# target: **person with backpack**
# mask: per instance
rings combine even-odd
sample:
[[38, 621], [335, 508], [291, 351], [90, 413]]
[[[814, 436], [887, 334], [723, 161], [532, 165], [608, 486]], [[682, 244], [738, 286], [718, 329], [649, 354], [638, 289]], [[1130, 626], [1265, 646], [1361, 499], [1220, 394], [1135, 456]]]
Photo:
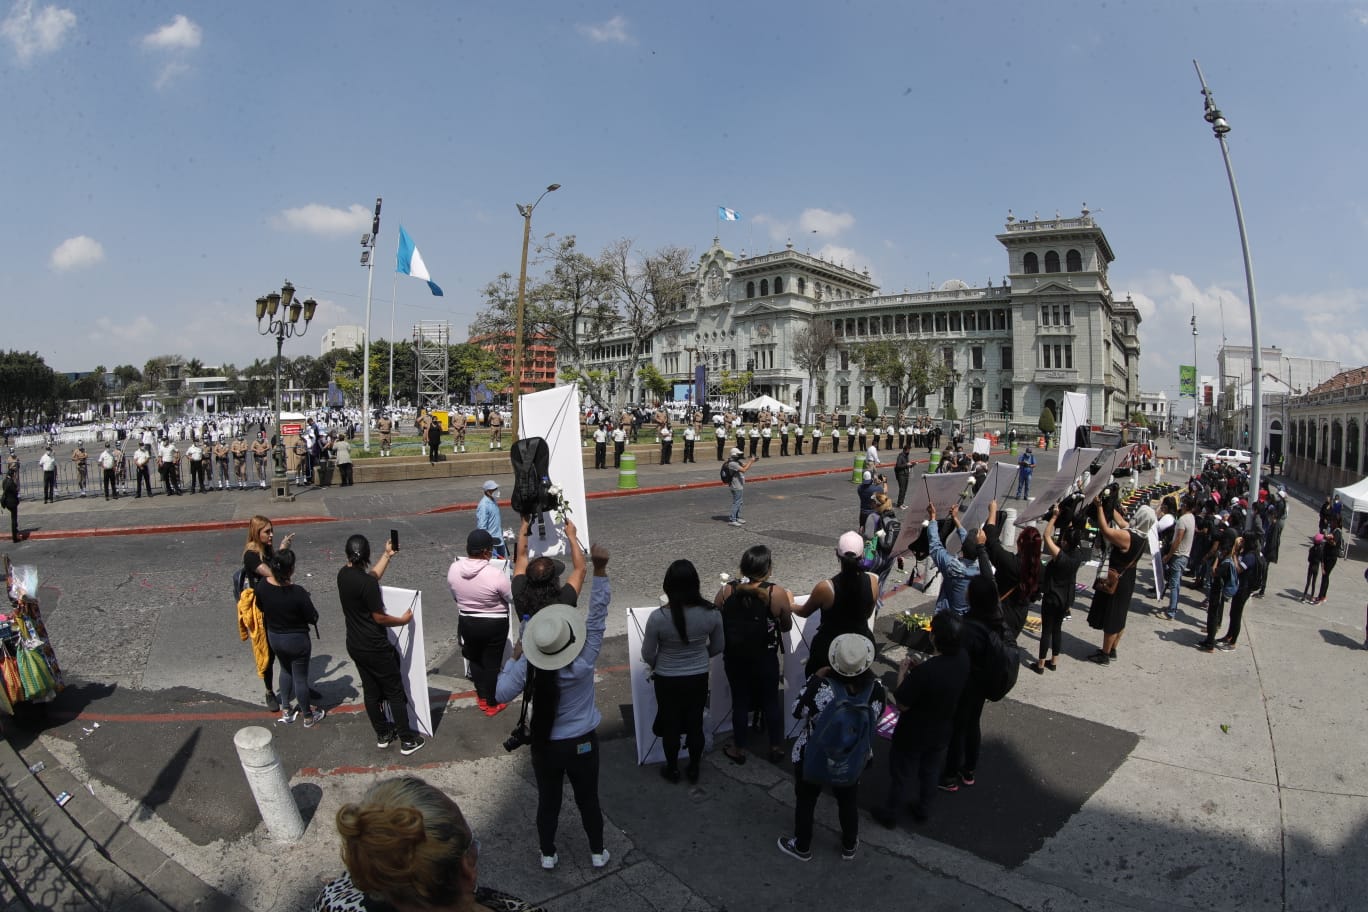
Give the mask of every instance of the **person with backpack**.
[[956, 706], [951, 733], [945, 754], [939, 789], [953, 794], [963, 787], [974, 787], [981, 744], [981, 715], [986, 700], [999, 700], [1012, 688], [1019, 663], [1017, 647], [1008, 643], [996, 584], [990, 575], [984, 573], [970, 581], [967, 594], [969, 609], [960, 628], [960, 647], [968, 655], [971, 671]]
[[720, 478], [729, 488], [732, 499], [732, 505], [729, 517], [729, 525], [736, 526], [744, 525], [745, 521], [741, 516], [744, 500], [745, 473], [754, 465], [755, 457], [743, 462], [744, 453], [738, 446], [731, 450], [729, 458], [720, 469]]
[[812, 861], [811, 847], [816, 803], [823, 789], [830, 786], [837, 803], [841, 832], [841, 859], [854, 860], [859, 846], [859, 812], [857, 804], [859, 779], [872, 755], [873, 733], [886, 702], [885, 689], [871, 670], [875, 649], [871, 639], [858, 634], [844, 634], [834, 639], [794, 704], [793, 717], [805, 722], [792, 748], [796, 798], [793, 836], [779, 836], [777, 844], [781, 852], [800, 861]]
[[831, 646], [839, 636], [851, 633], [866, 637], [872, 644], [874, 640], [870, 623], [879, 595], [877, 576], [861, 568], [866, 545], [860, 532], [848, 531], [841, 536], [835, 549], [840, 565], [838, 574], [816, 584], [804, 605], [793, 610], [796, 616], [806, 618], [820, 612], [820, 623], [811, 641], [810, 653], [804, 672], [809, 678], [824, 666]]
[[[254, 589], [257, 580], [271, 577], [271, 564], [275, 557], [273, 522], [263, 515], [254, 515], [249, 521], [248, 535], [242, 558], [242, 568], [234, 581], [235, 595], [240, 597], [243, 589]], [[275, 654], [270, 645], [265, 626], [261, 620], [260, 611], [253, 606], [252, 610], [256, 612], [255, 629], [260, 631], [259, 637], [255, 632], [251, 634], [258, 672], [265, 685], [265, 704], [272, 713], [281, 711], [281, 706], [273, 688]], [[289, 549], [294, 536], [291, 532], [280, 542], [279, 550]]]
[[640, 658], [651, 668], [658, 712], [652, 729], [662, 739], [666, 762], [660, 773], [670, 783], [680, 782], [678, 757], [683, 737], [690, 757], [685, 774], [692, 785], [698, 781], [704, 747], [703, 717], [708, 695], [708, 679], [711, 658], [723, 652], [725, 641], [721, 615], [701, 594], [697, 568], [688, 560], [680, 559], [673, 562], [666, 571], [662, 587], [667, 602], [649, 616], [643, 635]]
[[1223, 541], [1216, 559], [1216, 566], [1212, 573], [1207, 612], [1206, 637], [1196, 645], [1200, 651], [1209, 653], [1217, 650], [1216, 636], [1222, 621], [1227, 600], [1235, 596], [1239, 588], [1239, 572], [1237, 564], [1237, 558], [1240, 552], [1240, 540], [1237, 536], [1228, 546]]
[[1042, 548], [1040, 532], [1032, 525], [1024, 526], [1017, 537], [1015, 553], [1009, 551], [1001, 544], [998, 505], [995, 500], [990, 502], [988, 520], [978, 533], [978, 544], [985, 549], [992, 565], [1005, 622], [1006, 636], [1015, 642], [1024, 626], [1031, 605], [1039, 593], [1041, 552]]
[[1230, 615], [1226, 634], [1216, 641], [1217, 648], [1226, 651], [1235, 650], [1241, 629], [1243, 611], [1251, 595], [1266, 583], [1267, 563], [1262, 551], [1262, 541], [1256, 532], [1249, 532], [1241, 539], [1240, 554], [1237, 562], [1238, 586], [1230, 605]]
[[784, 734], [779, 693], [781, 634], [792, 629], [792, 592], [770, 581], [772, 558], [770, 548], [756, 544], [743, 553], [740, 562], [741, 579], [725, 583], [715, 596], [714, 604], [721, 612], [724, 639], [723, 662], [731, 693], [732, 744], [722, 751], [732, 763], [745, 764], [751, 712], [754, 708], [761, 713], [769, 743], [769, 759], [776, 763], [782, 760]]
[[895, 826], [909, 786], [915, 785], [916, 795], [909, 808], [916, 823], [925, 822], [941, 775], [945, 755], [953, 730], [954, 715], [970, 673], [970, 660], [960, 646], [961, 619], [952, 612], [941, 612], [932, 617], [930, 637], [934, 654], [926, 660], [911, 651], [901, 664], [893, 696], [899, 715], [892, 737], [889, 756], [890, 784], [884, 804], [874, 809], [872, 815], [880, 824], [890, 829]]

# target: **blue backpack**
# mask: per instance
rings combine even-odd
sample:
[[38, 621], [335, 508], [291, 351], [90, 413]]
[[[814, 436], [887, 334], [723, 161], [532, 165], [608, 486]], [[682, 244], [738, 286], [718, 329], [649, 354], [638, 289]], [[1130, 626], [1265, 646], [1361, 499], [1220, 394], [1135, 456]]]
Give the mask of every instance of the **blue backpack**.
[[814, 721], [803, 751], [802, 778], [809, 783], [839, 787], [853, 785], [857, 783], [872, 753], [872, 739], [876, 724], [875, 712], [870, 703], [877, 681], [872, 681], [860, 692], [852, 695], [840, 683], [832, 682], [833, 699], [823, 708]]
[[1221, 570], [1224, 575], [1222, 582], [1222, 592], [1225, 597], [1232, 597], [1237, 593], [1239, 586], [1239, 577], [1238, 570], [1234, 561], [1227, 557], [1221, 561]]

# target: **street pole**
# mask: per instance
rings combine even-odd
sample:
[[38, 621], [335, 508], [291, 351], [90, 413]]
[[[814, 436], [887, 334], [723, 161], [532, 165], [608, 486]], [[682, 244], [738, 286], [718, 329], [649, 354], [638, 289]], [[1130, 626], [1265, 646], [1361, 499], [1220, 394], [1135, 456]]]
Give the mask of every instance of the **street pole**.
[[370, 449], [370, 361], [372, 297], [375, 243], [379, 232], [382, 199], [377, 197], [374, 212], [372, 232], [362, 238], [363, 251], [361, 261], [368, 271], [368, 280], [363, 348], [363, 385], [362, 404], [363, 450], [368, 453]]
[[1194, 377], [1193, 394], [1194, 404], [1193, 423], [1191, 431], [1192, 435], [1192, 476], [1198, 475], [1198, 430], [1200, 405], [1199, 392], [1199, 373], [1197, 369], [1198, 353], [1198, 333], [1194, 304], [1191, 322], [1194, 350]]
[[527, 263], [530, 240], [531, 217], [534, 209], [547, 194], [560, 188], [560, 184], [553, 183], [530, 205], [517, 204], [517, 209], [524, 219], [524, 231], [515, 318], [514, 348], [512, 362], [512, 439], [515, 443], [520, 438], [520, 407], [525, 315], [525, 291], [527, 275]]
[[[1251, 358], [1252, 390], [1250, 444], [1250, 498], [1257, 502], [1262, 466], [1262, 455], [1261, 451], [1263, 435], [1261, 390], [1262, 386], [1262, 375], [1259, 323], [1252, 263], [1241, 203], [1226, 140], [1231, 127], [1215, 104], [1213, 96], [1206, 84], [1199, 65], [1194, 61], [1204, 97], [1204, 118], [1212, 127], [1213, 133], [1220, 146], [1231, 190], [1243, 254], [1251, 325]], [[1255, 521], [1255, 511], [1249, 510], [1246, 528], [1252, 531]]]

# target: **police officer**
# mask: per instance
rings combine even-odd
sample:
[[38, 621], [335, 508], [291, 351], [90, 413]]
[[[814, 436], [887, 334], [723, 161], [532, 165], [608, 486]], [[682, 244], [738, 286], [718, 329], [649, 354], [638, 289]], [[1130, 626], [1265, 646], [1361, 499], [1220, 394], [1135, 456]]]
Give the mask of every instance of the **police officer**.
[[606, 468], [606, 444], [608, 433], [603, 423], [599, 423], [596, 427], [593, 436], [595, 449], [594, 454], [594, 469], [602, 469]]
[[56, 460], [53, 454], [51, 446], [47, 446], [43, 454], [38, 461], [43, 473], [43, 501], [45, 503], [55, 503], [56, 469]]
[[[106, 501], [112, 497], [117, 500], [119, 494], [116, 483], [115, 470], [115, 460], [108, 443], [106, 443], [104, 450], [98, 459], [102, 472], [102, 488]], [[150, 477], [148, 483], [149, 497], [151, 493]], [[138, 492], [141, 497], [141, 485]]]
[[453, 441], [453, 454], [462, 453], [466, 452], [466, 446], [465, 441], [467, 425], [466, 420], [466, 416], [461, 414], [453, 414], [450, 424]]
[[763, 421], [763, 427], [761, 431], [761, 454], [762, 458], [769, 458], [770, 452], [771, 441], [773, 434], [771, 419], [765, 418]]
[[227, 489], [228, 483], [228, 468], [230, 456], [230, 449], [224, 442], [220, 435], [216, 440], [212, 452], [218, 475], [218, 489]]
[[694, 452], [697, 435], [698, 432], [694, 423], [690, 423], [685, 426], [684, 433], [684, 448], [683, 463], [696, 463]]
[[256, 439], [252, 445], [251, 450], [260, 487], [264, 489], [268, 487], [266, 477], [267, 463], [270, 447], [265, 437], [265, 432], [259, 430]]
[[76, 467], [77, 481], [79, 492], [79, 497], [87, 497], [88, 465], [89, 456], [83, 447], [83, 441], [78, 441], [71, 458]]
[[230, 453], [232, 458], [234, 474], [236, 478], [239, 490], [247, 488], [246, 473], [246, 461], [248, 448], [240, 433], [234, 440], [230, 448]]
[[625, 447], [626, 437], [626, 433], [621, 425], [617, 425], [613, 430], [612, 434], [614, 446], [614, 464], [615, 468], [620, 467], [621, 457]]
[[716, 457], [718, 461], [722, 461], [724, 457], [724, 449], [726, 438], [726, 432], [725, 425], [721, 423], [715, 423], [714, 428], [716, 448]]
[[495, 409], [491, 411], [489, 419], [489, 426], [491, 430], [490, 449], [502, 449], [503, 420], [499, 411]]
[[377, 422], [377, 431], [380, 437], [379, 447], [381, 457], [391, 456], [392, 436], [393, 422], [386, 413], [382, 415]]
[[203, 449], [197, 440], [193, 440], [187, 449], [186, 455], [190, 463], [190, 472], [191, 476], [190, 487], [190, 493], [195, 495], [197, 488], [200, 493], [207, 493], [207, 487], [205, 482], [204, 461], [204, 453]]
[[661, 450], [661, 465], [669, 465], [671, 461], [673, 445], [673, 436], [669, 425], [667, 423], [660, 427], [659, 434], [659, 438]]

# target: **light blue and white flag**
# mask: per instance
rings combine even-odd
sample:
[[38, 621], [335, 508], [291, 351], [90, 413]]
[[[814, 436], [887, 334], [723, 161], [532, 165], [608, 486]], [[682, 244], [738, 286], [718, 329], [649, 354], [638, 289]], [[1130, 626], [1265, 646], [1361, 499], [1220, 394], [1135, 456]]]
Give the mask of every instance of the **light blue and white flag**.
[[400, 225], [396, 272], [426, 281], [433, 295], [438, 296], [443, 296], [443, 290], [433, 281], [420, 253], [404, 228]]
[[737, 211], [729, 208], [718, 206], [718, 218], [722, 221], [738, 221], [742, 218]]

